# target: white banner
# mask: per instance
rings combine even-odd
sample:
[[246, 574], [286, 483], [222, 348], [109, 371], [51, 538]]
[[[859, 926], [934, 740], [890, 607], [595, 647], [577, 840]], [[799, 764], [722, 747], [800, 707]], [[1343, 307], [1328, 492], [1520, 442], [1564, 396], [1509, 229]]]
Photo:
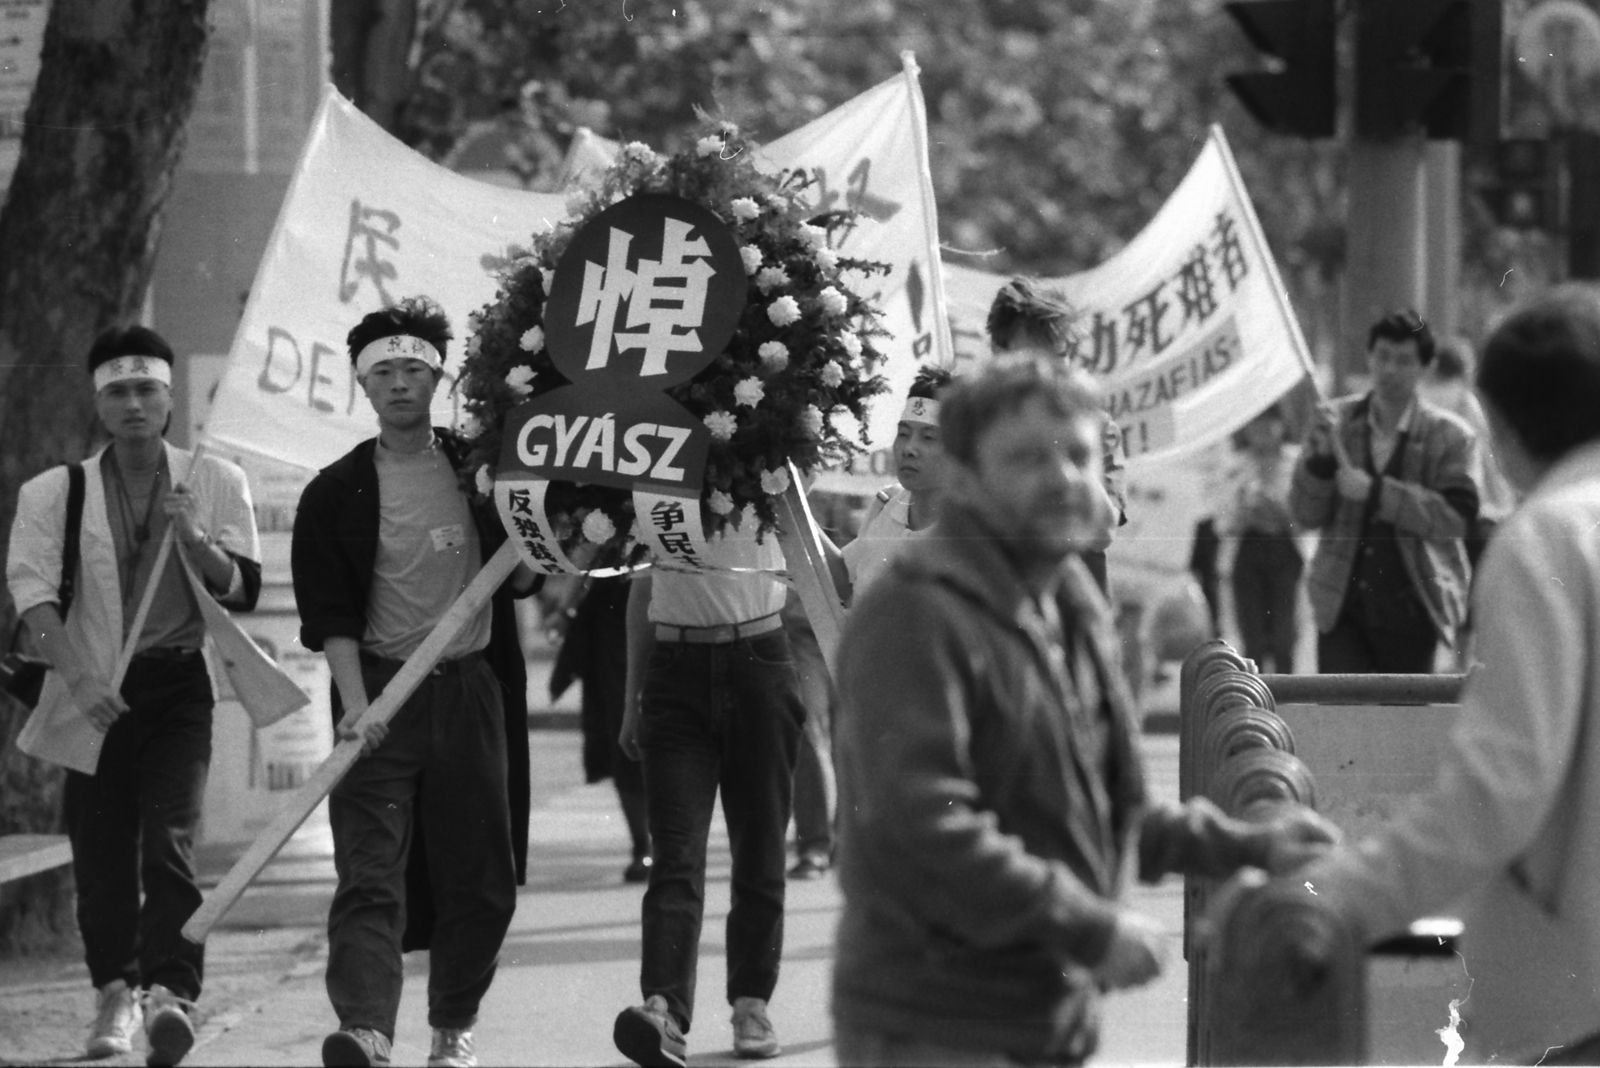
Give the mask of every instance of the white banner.
[[[1294, 386], [1311, 366], [1309, 353], [1221, 129], [1214, 126], [1203, 150], [1182, 182], [1148, 225], [1121, 251], [1095, 269], [1045, 282], [1060, 287], [1081, 314], [1078, 346], [1073, 356], [1096, 375], [1105, 389], [1108, 411], [1120, 427], [1131, 464], [1194, 452], [1229, 435]], [[1006, 277], [954, 265], [945, 267], [948, 306], [957, 340], [958, 366], [987, 357], [984, 324], [991, 302]]]
[[309, 469], [321, 468], [376, 432], [376, 418], [354, 378], [344, 338], [363, 315], [408, 296], [426, 294], [444, 306], [455, 333], [433, 414], [436, 425], [453, 425], [457, 400], [451, 391], [470, 332], [466, 317], [494, 298], [497, 256], [565, 217], [565, 197], [495, 187], [448, 171], [398, 142], [331, 89], [326, 92], [262, 260], [205, 428], [205, 440], [224, 455], [247, 453]]

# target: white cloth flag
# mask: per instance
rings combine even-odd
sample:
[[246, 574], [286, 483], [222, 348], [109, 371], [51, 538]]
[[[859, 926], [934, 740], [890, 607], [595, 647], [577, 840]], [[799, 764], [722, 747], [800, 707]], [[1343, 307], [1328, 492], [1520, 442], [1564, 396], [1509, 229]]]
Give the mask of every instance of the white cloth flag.
[[[1220, 127], [1214, 126], [1195, 164], [1154, 218], [1124, 249], [1096, 268], [1045, 283], [1058, 285], [1081, 313], [1079, 345], [1073, 355], [1103, 383], [1110, 416], [1118, 423], [1132, 464], [1195, 452], [1235, 431], [1297, 383], [1311, 367], [1309, 352]], [[950, 264], [944, 271], [959, 367], [989, 357], [983, 322], [1004, 277]]]
[[443, 305], [455, 333], [446, 362], [446, 381], [435, 396], [434, 424], [452, 426], [457, 405], [451, 389], [470, 333], [466, 317], [494, 298], [494, 272], [509, 245], [527, 246], [531, 235], [565, 218], [565, 197], [497, 187], [453, 173], [404, 146], [331, 89], [326, 92], [262, 260], [206, 425], [205, 440], [224, 455], [244, 453], [314, 470], [324, 466], [376, 432], [376, 418], [354, 378], [343, 338], [363, 315], [407, 296], [428, 295]]

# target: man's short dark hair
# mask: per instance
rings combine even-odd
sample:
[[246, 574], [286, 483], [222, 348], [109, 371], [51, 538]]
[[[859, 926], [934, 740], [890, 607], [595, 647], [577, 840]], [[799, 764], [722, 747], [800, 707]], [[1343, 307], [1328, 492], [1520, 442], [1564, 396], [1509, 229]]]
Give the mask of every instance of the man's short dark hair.
[[954, 382], [954, 376], [949, 369], [931, 365], [924, 365], [918, 371], [908, 391], [908, 397], [930, 399], [936, 399]]
[[348, 332], [346, 340], [350, 358], [353, 363], [364, 348], [373, 342], [391, 336], [414, 336], [430, 343], [439, 351], [441, 360], [447, 359], [447, 345], [453, 336], [448, 319], [440, 305], [425, 295], [401, 300], [395, 304], [366, 315]]
[[945, 453], [969, 467], [975, 462], [978, 439], [991, 427], [1035, 399], [1043, 400], [1052, 413], [1067, 418], [1081, 413], [1094, 414], [1100, 410], [1100, 391], [1094, 379], [1082, 370], [1061, 361], [1039, 357], [1015, 357], [993, 361], [976, 374], [959, 379], [941, 399], [940, 428]]
[[1472, 347], [1466, 338], [1456, 335], [1451, 335], [1438, 341], [1435, 348], [1433, 373], [1438, 379], [1453, 380], [1469, 378], [1475, 363]]
[[1059, 288], [1047, 287], [1035, 279], [1017, 276], [1001, 287], [992, 302], [986, 321], [986, 328], [992, 347], [998, 352], [1010, 352], [1032, 345], [1043, 347], [1058, 356], [1065, 356], [1076, 333], [1077, 311]]
[[87, 357], [87, 366], [91, 373], [102, 364], [123, 356], [136, 355], [160, 358], [170, 365], [174, 363], [173, 351], [166, 341], [155, 331], [141, 325], [108, 328], [98, 335], [92, 344]]
[[1415, 340], [1420, 363], [1424, 366], [1430, 365], [1435, 353], [1435, 340], [1431, 330], [1417, 312], [1409, 308], [1389, 312], [1375, 322], [1369, 329], [1367, 340], [1367, 351], [1371, 351], [1377, 341], [1383, 339], [1398, 343]]
[[1600, 291], [1590, 285], [1568, 284], [1549, 291], [1516, 310], [1494, 330], [1484, 348], [1476, 382], [1481, 395], [1517, 434], [1529, 454], [1544, 462], [1554, 461], [1580, 445], [1600, 438]]

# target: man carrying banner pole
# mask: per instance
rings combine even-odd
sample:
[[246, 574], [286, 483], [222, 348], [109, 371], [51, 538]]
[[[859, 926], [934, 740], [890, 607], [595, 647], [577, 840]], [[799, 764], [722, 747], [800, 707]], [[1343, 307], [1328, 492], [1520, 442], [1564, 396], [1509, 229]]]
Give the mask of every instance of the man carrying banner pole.
[[105, 330], [88, 352], [97, 412], [112, 438], [111, 445], [82, 465], [56, 467], [27, 482], [20, 491], [6, 579], [23, 621], [53, 670], [17, 745], [26, 753], [69, 767], [63, 802], [78, 891], [78, 915], [90, 978], [100, 994], [86, 1054], [96, 1058], [128, 1053], [142, 1016], [152, 1065], [177, 1065], [194, 1043], [190, 1013], [203, 987], [204, 950], [181, 939], [178, 929], [201, 902], [192, 855], [211, 752], [213, 691], [202, 649], [205, 639], [249, 641], [218, 603], [243, 612], [253, 608], [260, 589], [259, 547], [245, 474], [233, 464], [183, 453], [162, 440], [171, 414], [172, 351], [154, 331], [137, 326]]
[[[339, 884], [330, 912], [327, 987], [341, 1026], [323, 1045], [324, 1065], [387, 1064], [402, 988], [402, 950], [430, 947], [429, 1021], [434, 1033], [429, 1065], [476, 1065], [471, 1030], [494, 971], [525, 867], [529, 799], [524, 668], [509, 597], [532, 592], [536, 581], [525, 568], [461, 629], [414, 693], [387, 724], [369, 721], [359, 731], [364, 753], [329, 795]], [[379, 419], [380, 433], [319, 473], [303, 493], [295, 523], [291, 563], [305, 646], [326, 654], [335, 681], [334, 710], [344, 739], [355, 739], [371, 695], [383, 690], [469, 583], [503, 531], [495, 517], [474, 512], [458, 487], [455, 439], [429, 425], [429, 403], [440, 379], [450, 326], [436, 304], [419, 297], [366, 316], [347, 337], [355, 372]]]

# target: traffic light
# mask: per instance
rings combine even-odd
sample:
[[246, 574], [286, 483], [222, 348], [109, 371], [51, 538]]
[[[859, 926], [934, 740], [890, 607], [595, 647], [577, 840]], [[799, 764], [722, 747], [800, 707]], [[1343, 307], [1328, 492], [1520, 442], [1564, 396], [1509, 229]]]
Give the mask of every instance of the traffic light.
[[1541, 138], [1520, 138], [1501, 141], [1495, 148], [1495, 184], [1483, 192], [1500, 226], [1516, 229], [1554, 229], [1557, 224], [1556, 176], [1550, 140]]
[[1500, 0], [1359, 0], [1356, 51], [1357, 66], [1355, 119], [1357, 136], [1380, 139], [1398, 136], [1420, 127], [1430, 139], [1460, 140], [1492, 140], [1498, 131], [1498, 84], [1501, 24]]
[[1273, 70], [1228, 74], [1225, 80], [1245, 108], [1270, 131], [1307, 138], [1333, 137], [1335, 130], [1335, 35], [1334, 0], [1247, 0], [1223, 4], [1256, 48], [1275, 61]]

